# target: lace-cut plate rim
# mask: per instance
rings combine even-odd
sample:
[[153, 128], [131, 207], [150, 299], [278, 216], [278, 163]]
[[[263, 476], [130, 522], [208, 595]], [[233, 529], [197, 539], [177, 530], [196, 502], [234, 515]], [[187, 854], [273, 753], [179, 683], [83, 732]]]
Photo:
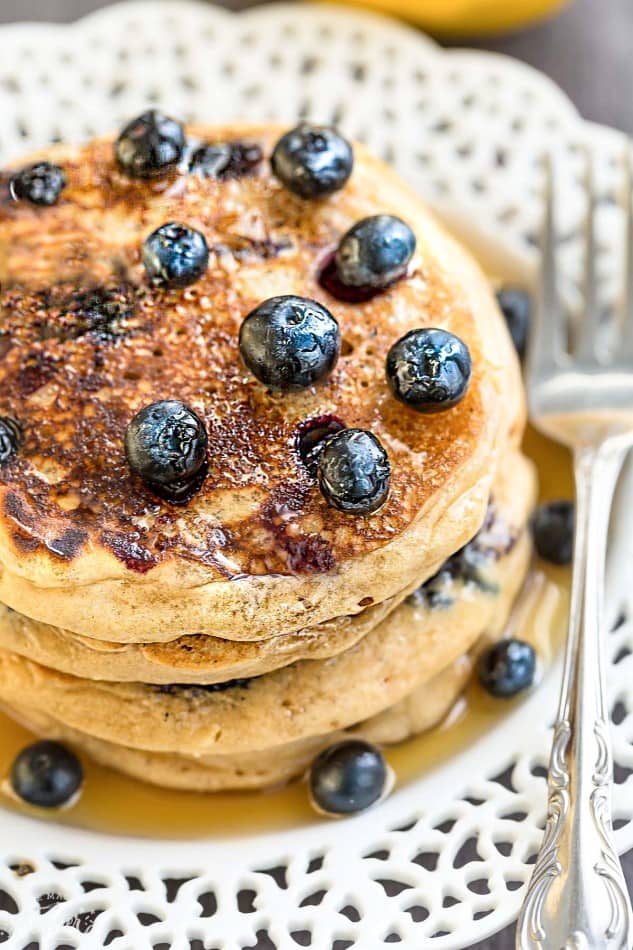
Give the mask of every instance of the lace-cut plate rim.
[[[0, 163], [56, 141], [78, 141], [115, 129], [150, 102], [184, 118], [215, 123], [237, 119], [291, 123], [300, 115], [337, 124], [395, 165], [499, 276], [532, 287], [539, 217], [540, 160], [547, 147], [565, 172], [560, 210], [566, 291], [572, 304], [580, 266], [583, 146], [591, 141], [597, 161], [601, 290], [608, 305], [617, 297], [619, 255], [623, 231], [615, 201], [619, 158], [629, 142], [616, 132], [582, 123], [570, 102], [548, 79], [509, 58], [478, 52], [441, 50], [421, 34], [378, 16], [326, 5], [272, 5], [237, 15], [186, 0], [118, 4], [68, 26], [20, 24], [0, 28]], [[0, 852], [0, 942], [19, 950], [38, 940], [42, 950], [66, 946], [79, 948], [210, 947], [247, 950], [264, 934], [277, 950], [300, 947], [373, 950], [384, 943], [444, 948], [469, 947], [515, 917], [545, 820], [545, 772], [559, 673], [552, 668], [536, 692], [463, 753], [398, 790], [377, 809], [344, 822], [315, 824], [292, 831], [191, 842], [115, 838], [3, 812]], [[633, 637], [633, 612], [624, 566], [631, 563], [631, 484], [624, 484], [610, 583], [609, 675], [616, 769], [615, 810], [618, 845], [622, 851], [633, 845]]]

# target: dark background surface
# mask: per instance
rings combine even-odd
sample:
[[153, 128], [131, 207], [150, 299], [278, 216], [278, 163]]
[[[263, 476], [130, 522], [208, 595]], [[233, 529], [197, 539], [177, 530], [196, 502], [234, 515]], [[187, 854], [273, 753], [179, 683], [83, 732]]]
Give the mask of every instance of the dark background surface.
[[[633, 134], [633, 0], [578, 0], [553, 20], [511, 36], [476, 41], [464, 36], [462, 45], [478, 46], [512, 55], [544, 71], [566, 91], [586, 118], [611, 125]], [[69, 21], [107, 4], [101, 0], [0, 0], [0, 22], [23, 20]], [[495, 937], [474, 946], [470, 950], [510, 950], [514, 946], [513, 927]], [[250, 0], [225, 0], [221, 4], [236, 10], [253, 5]], [[629, 886], [633, 883], [633, 852], [624, 861]]]

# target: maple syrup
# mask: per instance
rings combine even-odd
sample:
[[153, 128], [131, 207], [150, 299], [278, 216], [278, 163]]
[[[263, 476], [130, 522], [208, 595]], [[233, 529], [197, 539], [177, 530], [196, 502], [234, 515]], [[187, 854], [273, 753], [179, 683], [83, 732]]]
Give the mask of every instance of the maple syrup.
[[[264, 792], [198, 793], [165, 790], [125, 776], [82, 757], [85, 770], [85, 785], [79, 801], [70, 810], [51, 813], [23, 806], [5, 794], [3, 803], [6, 807], [57, 822], [108, 833], [163, 838], [196, 838], [271, 832], [323, 820], [310, 809], [305, 783], [295, 782], [281, 789]], [[473, 681], [444, 722], [429, 732], [386, 750], [386, 756], [395, 773], [398, 786], [408, 782], [467, 748], [521, 701], [494, 700]], [[540, 564], [531, 575], [511, 617], [508, 632], [534, 643], [542, 666], [547, 665], [561, 642], [565, 629], [569, 595], [569, 569]], [[536, 461], [539, 471], [541, 501], [573, 497], [573, 486], [570, 460], [567, 451], [529, 429], [525, 441], [525, 452]], [[30, 733], [0, 713], [0, 775], [6, 776], [17, 753], [34, 738]]]

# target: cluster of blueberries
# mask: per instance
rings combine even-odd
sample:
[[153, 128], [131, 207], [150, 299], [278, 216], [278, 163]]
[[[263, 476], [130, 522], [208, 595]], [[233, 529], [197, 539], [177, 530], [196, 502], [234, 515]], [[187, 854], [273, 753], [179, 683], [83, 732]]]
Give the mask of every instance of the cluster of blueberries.
[[[245, 317], [239, 332], [239, 352], [248, 370], [269, 389], [286, 392], [308, 388], [333, 373], [341, 351], [341, 337], [337, 321], [325, 306], [314, 300], [288, 295], [266, 300]], [[192, 409], [176, 400], [164, 400], [145, 407], [132, 419], [124, 443], [129, 465], [155, 493], [173, 503], [185, 502], [202, 483], [207, 471], [208, 436], [204, 423]], [[302, 426], [299, 451], [308, 472], [316, 478], [327, 502], [343, 512], [365, 515], [377, 510], [387, 499], [391, 469], [386, 451], [372, 432], [344, 427], [338, 420]], [[437, 328], [410, 331], [390, 348], [386, 361], [386, 377], [394, 397], [413, 409], [427, 414], [454, 407], [466, 393], [472, 372], [468, 347], [458, 337]], [[384, 213], [358, 221], [341, 239], [333, 261], [337, 284], [359, 296], [344, 299], [367, 299], [405, 276], [415, 250], [415, 235], [404, 221]], [[380, 749], [355, 738], [330, 747], [315, 760], [311, 769], [310, 790], [315, 807], [328, 814], [347, 814], [365, 809], [386, 794], [390, 774]], [[303, 199], [319, 199], [344, 187], [353, 170], [353, 150], [335, 130], [302, 124], [279, 139], [271, 159], [273, 173], [286, 188]], [[83, 770], [75, 754], [58, 743], [42, 741], [25, 748], [15, 760], [10, 778], [15, 793], [28, 803], [42, 808], [69, 805], [82, 788]], [[185, 156], [186, 142], [182, 124], [152, 109], [125, 126], [114, 147], [119, 167], [130, 177], [145, 179], [160, 177], [177, 168]], [[142, 260], [151, 282], [170, 289], [190, 285], [206, 273], [210, 252], [203, 234], [181, 223], [168, 222], [152, 233], [143, 243]], [[493, 696], [512, 697], [532, 684], [537, 666], [533, 648], [528, 644], [512, 639], [495, 644], [480, 657], [479, 679]], [[573, 505], [559, 501], [539, 509], [531, 523], [538, 554], [556, 564], [570, 563], [573, 532]], [[199, 146], [190, 158], [188, 169], [207, 177], [233, 176], [251, 171], [262, 159], [258, 146], [220, 145]], [[56, 203], [66, 183], [63, 168], [42, 161], [16, 173], [9, 182], [12, 197], [45, 207]], [[529, 318], [529, 297], [520, 291], [503, 290], [498, 297], [518, 353], [524, 355]], [[0, 417], [0, 465], [16, 454], [24, 436], [20, 425], [13, 419]]]
[[[244, 364], [256, 378], [270, 389], [287, 392], [310, 387], [332, 374], [341, 352], [341, 330], [334, 316], [321, 302], [288, 294], [266, 300], [245, 317], [239, 332], [239, 350]], [[129, 466], [159, 496], [173, 503], [185, 502], [203, 482], [207, 467], [208, 438], [203, 421], [191, 408], [176, 400], [161, 400], [142, 409], [130, 423], [124, 439]], [[471, 358], [465, 342], [444, 330], [428, 328], [411, 331], [391, 346], [386, 362], [386, 376], [395, 398], [419, 412], [435, 412], [452, 408], [465, 395], [471, 375]], [[322, 494], [331, 505], [344, 512], [367, 516], [383, 505], [389, 493], [390, 465], [387, 453], [375, 435], [363, 429], [345, 428], [323, 439], [316, 472]], [[376, 294], [405, 276], [417, 244], [410, 226], [395, 216], [380, 213], [357, 222], [341, 239], [334, 258], [336, 277], [342, 286]], [[286, 188], [306, 201], [321, 198], [343, 188], [352, 173], [354, 157], [351, 145], [333, 129], [303, 124], [287, 132], [276, 144], [271, 159], [272, 172]], [[182, 125], [154, 109], [136, 118], [123, 129], [114, 147], [118, 166], [130, 177], [146, 179], [168, 174], [181, 163], [187, 143]], [[208, 268], [209, 249], [203, 233], [173, 220], [156, 229], [142, 244], [142, 261], [153, 284], [166, 288], [184, 288], [201, 278]], [[43, 162], [15, 173], [9, 185], [14, 198], [42, 205], [54, 204], [66, 184], [62, 168]], [[232, 160], [221, 145], [197, 148], [188, 167], [215, 175]], [[241, 161], [248, 160], [247, 147], [242, 146]]]
[[[239, 350], [245, 366], [265, 386], [284, 393], [310, 387], [332, 374], [341, 352], [340, 327], [331, 312], [317, 301], [287, 294], [266, 300], [245, 317], [239, 332]], [[202, 421], [192, 409], [172, 399], [147, 406], [132, 420], [126, 434], [126, 453], [131, 468], [159, 495], [173, 502], [190, 497], [192, 485], [200, 485], [206, 471], [208, 438]], [[419, 411], [432, 412], [454, 406], [465, 394], [472, 369], [466, 344], [443, 330], [414, 330], [392, 347], [387, 358], [386, 376], [396, 397]], [[365, 515], [375, 511], [385, 502], [389, 491], [390, 467], [386, 451], [375, 436], [366, 430], [344, 428], [322, 440], [316, 473], [322, 493], [329, 503], [343, 512]], [[342, 237], [335, 255], [336, 276], [343, 286], [379, 292], [404, 276], [415, 251], [415, 236], [408, 225], [396, 217], [382, 213], [359, 221]], [[287, 132], [275, 146], [271, 160], [272, 171], [288, 190], [306, 200], [321, 198], [343, 188], [352, 173], [354, 157], [350, 144], [332, 129], [303, 124]], [[205, 273], [210, 255], [207, 242], [200, 232], [174, 221], [157, 228], [144, 242], [142, 256], [150, 280], [161, 287], [181, 287], [193, 283]], [[179, 161], [185, 144], [181, 126], [152, 111], [129, 123], [117, 141], [116, 155], [121, 168], [133, 176], [154, 176]]]

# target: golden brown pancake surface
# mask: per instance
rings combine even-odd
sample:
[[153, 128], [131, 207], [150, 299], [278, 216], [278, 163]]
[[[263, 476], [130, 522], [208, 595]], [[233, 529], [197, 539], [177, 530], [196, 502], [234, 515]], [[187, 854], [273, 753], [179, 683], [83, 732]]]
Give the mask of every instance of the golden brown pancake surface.
[[[337, 214], [330, 214], [331, 202], [304, 202], [273, 181], [264, 162], [258, 176], [220, 183], [191, 174], [177, 174], [160, 183], [134, 182], [114, 166], [111, 143], [98, 143], [61, 162], [69, 182], [56, 207], [42, 208], [4, 198], [1, 208], [4, 246], [2, 310], [4, 356], [0, 367], [0, 411], [21, 421], [27, 438], [17, 460], [1, 471], [5, 518], [12, 522], [16, 547], [26, 552], [42, 545], [55, 557], [73, 559], [89, 541], [100, 543], [134, 570], [144, 572], [163, 559], [176, 556], [207, 562], [221, 573], [322, 570], [386, 540], [406, 526], [435, 481], [464, 458], [470, 438], [477, 438], [481, 401], [475, 384], [459, 409], [434, 417], [422, 417], [395, 403], [386, 388], [383, 365], [387, 349], [411, 322], [410, 307], [416, 326], [443, 323], [476, 344], [472, 317], [461, 309], [447, 283], [428, 261], [417, 260], [415, 275], [369, 303], [348, 305], [333, 300], [317, 283], [321, 263], [341, 233], [340, 218], [354, 203], [354, 192], [334, 200]], [[237, 336], [242, 318], [262, 300], [262, 284], [276, 284], [324, 300], [338, 318], [346, 344], [352, 348], [329, 379], [307, 394], [273, 394], [249, 374], [238, 357]], [[378, 428], [390, 436], [394, 486], [387, 506], [372, 518], [353, 518], [328, 508], [300, 460], [295, 447], [298, 423], [329, 412], [351, 425]], [[151, 401], [177, 397], [202, 414], [210, 436], [210, 472], [201, 492], [184, 509], [160, 503], [127, 466], [123, 449], [123, 432], [134, 413]], [[203, 231], [213, 252], [208, 275], [188, 290], [164, 290], [150, 286], [138, 258], [144, 236], [169, 219], [184, 222]], [[442, 458], [417, 482], [397, 446]]]
[[[296, 600], [308, 599], [310, 577], [343, 576], [345, 567], [387, 547], [410, 530], [425, 509], [444, 493], [438, 512], [492, 472], [494, 447], [510, 415], [520, 416], [521, 395], [513, 394], [515, 409], [500, 404], [503, 383], [517, 383], [516, 366], [507, 342], [487, 338], [496, 317], [491, 299], [485, 299], [480, 314], [473, 309], [481, 290], [470, 266], [406, 187], [384, 166], [357, 147], [355, 171], [347, 187], [326, 201], [305, 201], [291, 194], [270, 175], [268, 157], [280, 130], [256, 128], [189, 129], [196, 140], [243, 140], [261, 145], [265, 157], [254, 174], [221, 182], [178, 171], [159, 181], [133, 181], [116, 167], [111, 140], [49, 150], [46, 158], [63, 166], [68, 183], [56, 206], [41, 208], [11, 198], [5, 174], [0, 189], [0, 415], [16, 417], [25, 431], [19, 454], [0, 469], [0, 559], [5, 567], [0, 596], [22, 611], [32, 599], [34, 617], [43, 616], [33, 589], [66, 587], [73, 604], [59, 622], [83, 634], [79, 599], [91, 600], [89, 585], [117, 582], [113, 626], [135, 610], [134, 583], [141, 580], [174, 590], [222, 582], [222, 611], [209, 594], [208, 606], [224, 624], [219, 634], [238, 638], [243, 579], [273, 579], [259, 607], [265, 615], [278, 578], [306, 578]], [[344, 353], [329, 379], [302, 393], [274, 394], [252, 377], [241, 362], [237, 342], [242, 318], [264, 299], [283, 292], [315, 298], [329, 307], [341, 326]], [[123, 446], [125, 428], [138, 409], [159, 399], [180, 399], [203, 417], [209, 433], [209, 473], [200, 491], [184, 507], [163, 503], [128, 469]], [[329, 508], [299, 457], [296, 440], [301, 424], [324, 415], [373, 431], [387, 448], [392, 468], [391, 492], [384, 508], [369, 517], [353, 517]], [[367, 303], [340, 303], [319, 285], [319, 274], [345, 230], [358, 219], [383, 210], [407, 217], [419, 240], [409, 276]], [[475, 372], [467, 395], [456, 408], [430, 417], [397, 404], [386, 384], [384, 362], [389, 346], [409, 329], [440, 325], [464, 338], [471, 350]], [[150, 285], [140, 259], [143, 239], [166, 221], [177, 221], [202, 230], [212, 251], [208, 273], [191, 288], [167, 291]], [[365, 606], [350, 587], [350, 603], [332, 602], [332, 608], [306, 606], [306, 624]], [[182, 618], [173, 603], [158, 617], [156, 640], [170, 637], [164, 627]], [[211, 633], [206, 600], [192, 626]], [[471, 535], [483, 515], [484, 487], [473, 509]], [[377, 599], [396, 593], [395, 581], [387, 580]], [[269, 635], [300, 626], [294, 615]], [[441, 556], [466, 540], [455, 536]]]

